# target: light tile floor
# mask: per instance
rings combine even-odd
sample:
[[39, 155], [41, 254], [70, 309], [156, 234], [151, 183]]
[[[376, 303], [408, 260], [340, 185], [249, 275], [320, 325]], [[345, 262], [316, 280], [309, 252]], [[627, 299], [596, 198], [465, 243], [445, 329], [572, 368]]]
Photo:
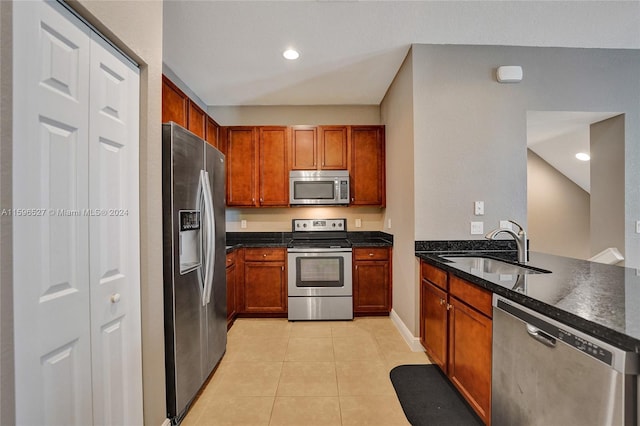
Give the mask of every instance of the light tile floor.
[[412, 352], [388, 317], [360, 317], [351, 321], [319, 322], [289, 322], [285, 319], [238, 319], [229, 331], [227, 351], [217, 370], [183, 421], [183, 426], [206, 425], [281, 425], [304, 426], [353, 425], [382, 426], [409, 425], [405, 417], [389, 378], [389, 371], [396, 365], [430, 363], [425, 353]]

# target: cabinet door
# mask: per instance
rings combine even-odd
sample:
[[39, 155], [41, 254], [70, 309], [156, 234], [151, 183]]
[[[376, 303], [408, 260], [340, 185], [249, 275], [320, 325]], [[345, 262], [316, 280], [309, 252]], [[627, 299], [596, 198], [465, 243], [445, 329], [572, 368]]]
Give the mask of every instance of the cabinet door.
[[422, 343], [427, 353], [438, 366], [446, 373], [447, 369], [447, 293], [443, 291], [426, 280], [422, 280], [421, 289], [421, 330], [423, 330]]
[[206, 118], [205, 112], [196, 104], [189, 99], [188, 106], [188, 130], [195, 134], [203, 139], [205, 138]]
[[351, 131], [351, 169], [350, 167], [352, 205], [368, 205], [385, 206], [385, 193], [384, 126], [352, 126]]
[[286, 313], [286, 303], [287, 301], [285, 269], [284, 263], [280, 262], [245, 262], [244, 287], [244, 312], [249, 313]]
[[236, 271], [237, 269], [235, 262], [226, 268], [226, 278], [227, 300], [227, 326], [228, 328], [235, 318], [236, 314], [237, 314], [236, 309], [237, 304], [236, 299], [236, 289], [237, 283], [236, 279], [237, 275]]
[[258, 179], [259, 187], [259, 204], [262, 206], [278, 206], [287, 207], [289, 204], [289, 193], [288, 188], [289, 184], [288, 167], [288, 129], [285, 127], [261, 127], [259, 130], [259, 175]]
[[448, 373], [451, 380], [486, 424], [490, 424], [491, 390], [491, 370], [492, 364], [491, 360], [492, 346], [492, 320], [453, 297], [450, 297], [451, 308], [449, 312], [449, 352]]
[[229, 127], [225, 129], [226, 133], [227, 177], [227, 206], [240, 206], [251, 207], [255, 205], [255, 166], [256, 161], [255, 144], [255, 129], [252, 127]]
[[164, 75], [162, 77], [162, 122], [164, 123], [172, 121], [183, 127], [187, 128], [188, 106], [189, 101], [187, 96]]
[[319, 146], [320, 168], [327, 170], [344, 170], [348, 169], [348, 126], [323, 126], [319, 128]]
[[208, 115], [206, 118], [206, 124], [205, 139], [208, 143], [217, 148], [221, 149], [219, 145], [218, 138], [219, 125], [210, 117]]
[[355, 263], [355, 271], [353, 283], [354, 313], [386, 313], [390, 312], [389, 261], [367, 261]]
[[310, 126], [294, 126], [291, 130], [291, 170], [315, 170], [318, 168], [317, 149], [317, 128]]

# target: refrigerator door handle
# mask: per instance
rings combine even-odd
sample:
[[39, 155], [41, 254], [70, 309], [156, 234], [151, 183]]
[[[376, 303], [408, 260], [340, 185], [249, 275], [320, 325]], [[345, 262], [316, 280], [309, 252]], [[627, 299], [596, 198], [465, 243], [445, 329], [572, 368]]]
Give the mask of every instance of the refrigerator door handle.
[[202, 305], [204, 306], [210, 302], [213, 282], [215, 262], [214, 256], [216, 248], [215, 245], [215, 219], [213, 207], [213, 200], [211, 187], [209, 181], [209, 175], [207, 171], [201, 169], [201, 184], [203, 189], [204, 201], [204, 215], [206, 222], [206, 249], [204, 253], [205, 277]]

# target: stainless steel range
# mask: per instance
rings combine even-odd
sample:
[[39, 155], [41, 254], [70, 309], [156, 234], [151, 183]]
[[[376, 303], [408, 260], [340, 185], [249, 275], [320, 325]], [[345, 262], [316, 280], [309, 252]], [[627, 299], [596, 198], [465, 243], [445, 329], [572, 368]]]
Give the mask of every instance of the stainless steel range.
[[353, 319], [352, 282], [352, 252], [351, 243], [347, 238], [346, 219], [293, 219], [292, 224], [293, 237], [288, 246], [288, 320], [336, 320]]

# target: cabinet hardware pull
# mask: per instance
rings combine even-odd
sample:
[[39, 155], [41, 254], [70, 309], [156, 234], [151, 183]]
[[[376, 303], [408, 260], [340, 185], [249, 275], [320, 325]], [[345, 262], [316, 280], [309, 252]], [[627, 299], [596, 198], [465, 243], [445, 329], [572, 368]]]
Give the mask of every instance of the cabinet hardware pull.
[[284, 269], [284, 266], [281, 266], [281, 270], [284, 271], [285, 267]]
[[452, 305], [447, 303], [447, 310], [449, 310], [453, 308], [453, 306]]
[[440, 298], [440, 305], [444, 305], [445, 301], [444, 299]]
[[263, 254], [263, 257], [267, 257], [267, 254]]
[[121, 296], [119, 293], [115, 293], [111, 295], [110, 299], [111, 303], [115, 304], [119, 302], [121, 298]]
[[369, 255], [371, 258], [374, 254], [373, 253], [369, 253]]
[[356, 271], [358, 269], [358, 265], [356, 265], [355, 267]]

